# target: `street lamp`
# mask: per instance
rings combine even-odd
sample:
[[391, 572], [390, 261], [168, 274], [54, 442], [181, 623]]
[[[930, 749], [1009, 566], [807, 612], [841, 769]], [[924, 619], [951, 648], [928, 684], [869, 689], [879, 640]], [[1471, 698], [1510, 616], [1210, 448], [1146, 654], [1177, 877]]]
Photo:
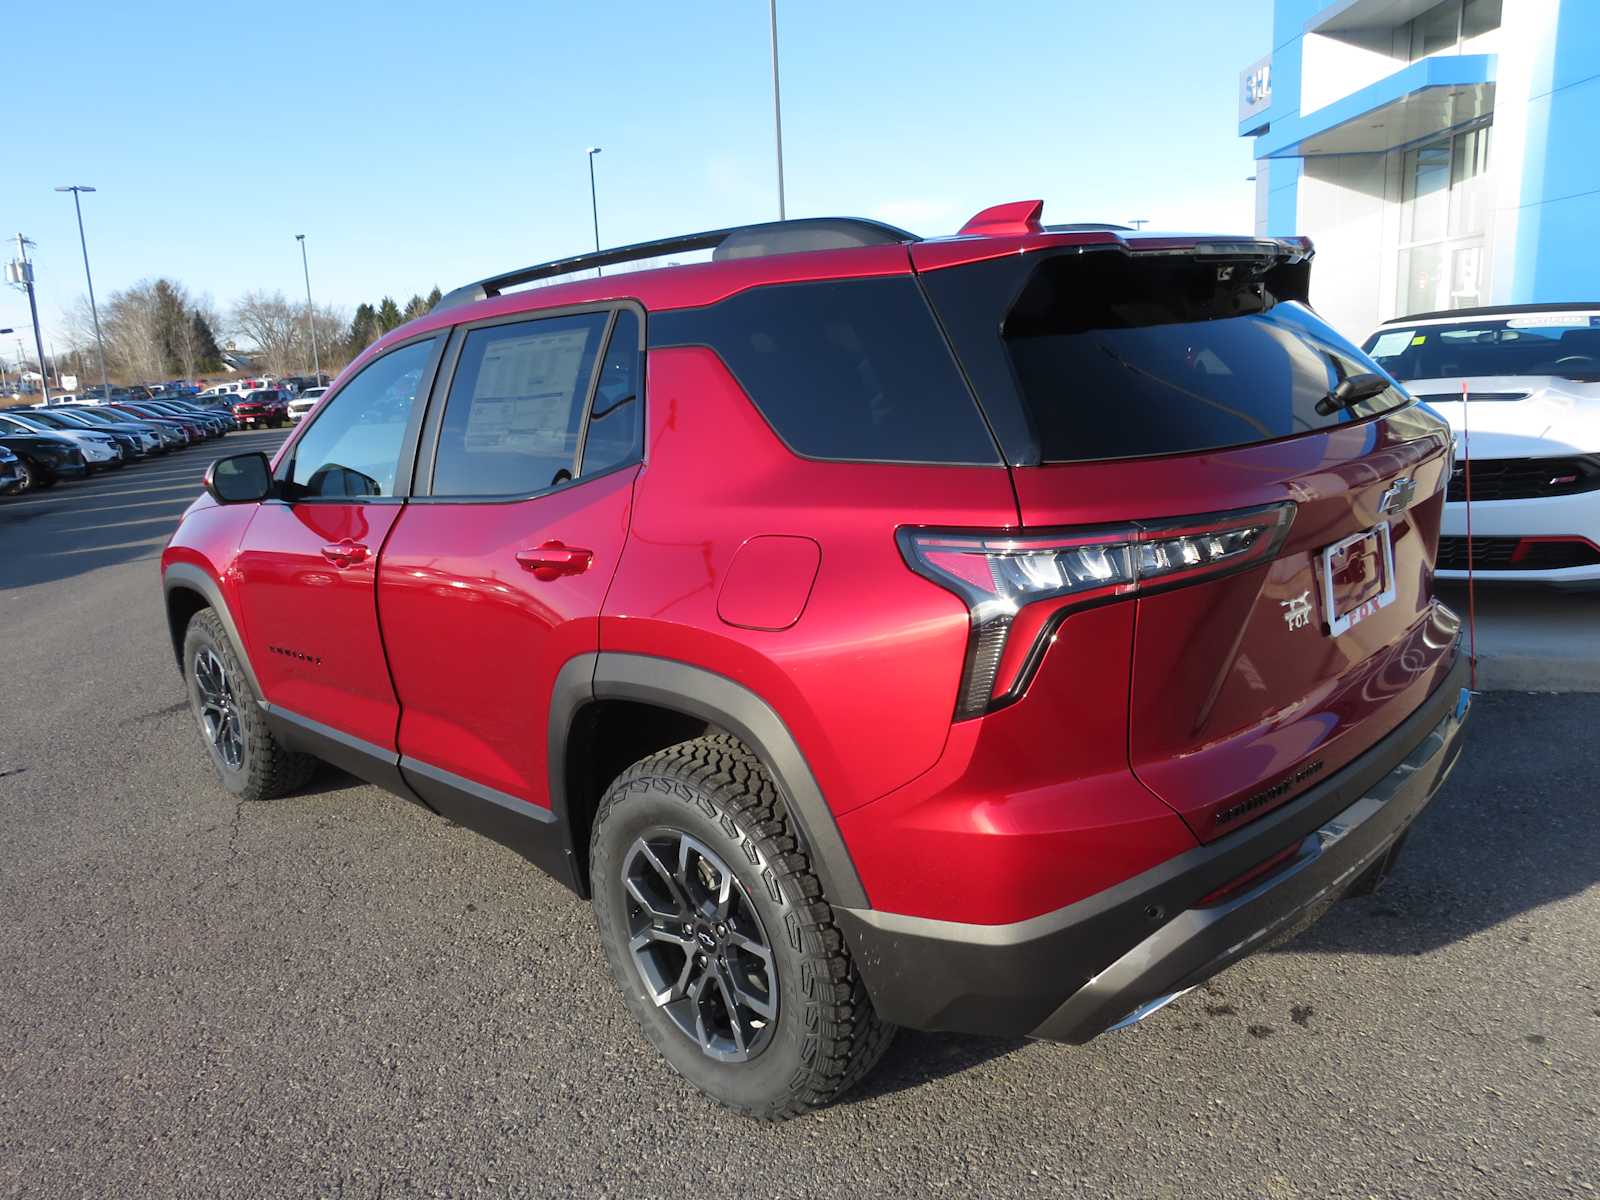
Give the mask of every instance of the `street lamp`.
[[777, 0], [769, 0], [769, 17], [776, 152], [779, 213], [780, 221], [786, 219], [781, 122], [776, 5]]
[[94, 187], [83, 185], [56, 187], [57, 192], [73, 192], [87, 282], [102, 378], [102, 402], [109, 402], [111, 397], [102, 336], [93, 289], [81, 211], [81, 193], [96, 191]]
[[[602, 151], [602, 147], [589, 147], [586, 152], [588, 162], [591, 196], [591, 204], [593, 223], [595, 250], [598, 255], [600, 251], [600, 242], [598, 230], [598, 221], [594, 166], [594, 156]], [[598, 277], [603, 273], [597, 265], [596, 272]]]
[[309, 273], [304, 233], [295, 235], [301, 247], [307, 300], [308, 314], [307, 318], [313, 352], [315, 381], [317, 386], [321, 386], [320, 360], [315, 329], [314, 312], [309, 281]]

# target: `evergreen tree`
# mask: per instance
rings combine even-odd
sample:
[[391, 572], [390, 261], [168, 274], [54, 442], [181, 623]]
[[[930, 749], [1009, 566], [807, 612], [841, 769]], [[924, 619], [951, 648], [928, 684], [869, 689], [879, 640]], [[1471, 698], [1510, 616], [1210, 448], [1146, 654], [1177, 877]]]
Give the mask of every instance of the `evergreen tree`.
[[403, 319], [400, 309], [391, 297], [385, 295], [377, 308], [377, 321], [380, 332], [385, 333], [395, 328], [402, 323]]
[[403, 321], [410, 321], [427, 314], [430, 307], [420, 294], [414, 294], [407, 304], [403, 312]]
[[195, 349], [196, 365], [199, 371], [210, 372], [221, 368], [221, 351], [209, 322], [199, 311], [194, 311], [190, 319], [190, 340]]
[[185, 352], [189, 331], [189, 313], [186, 299], [180, 287], [163, 278], [157, 280], [151, 290], [151, 302], [153, 306], [154, 333], [159, 355], [160, 373], [164, 375], [185, 368], [189, 357]]
[[370, 304], [362, 303], [357, 307], [346, 336], [346, 344], [348, 355], [353, 358], [373, 342], [381, 332], [378, 321], [378, 314]]
[[439, 287], [436, 284], [426, 298], [429, 311], [438, 305], [442, 298], [442, 294]]

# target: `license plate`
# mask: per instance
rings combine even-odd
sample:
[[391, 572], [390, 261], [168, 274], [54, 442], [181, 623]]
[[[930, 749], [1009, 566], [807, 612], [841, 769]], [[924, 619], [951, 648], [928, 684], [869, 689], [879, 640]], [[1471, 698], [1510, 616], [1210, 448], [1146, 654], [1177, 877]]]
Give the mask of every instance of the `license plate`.
[[1327, 615], [1330, 635], [1336, 637], [1393, 602], [1396, 597], [1394, 557], [1390, 524], [1386, 522], [1374, 528], [1348, 537], [1322, 550], [1322, 579], [1324, 610]]

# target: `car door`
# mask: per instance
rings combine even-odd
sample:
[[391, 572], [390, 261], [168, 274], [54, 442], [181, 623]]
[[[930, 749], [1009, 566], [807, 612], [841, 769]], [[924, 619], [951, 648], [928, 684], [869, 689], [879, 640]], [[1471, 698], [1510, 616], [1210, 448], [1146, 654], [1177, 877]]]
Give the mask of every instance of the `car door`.
[[443, 338], [435, 334], [386, 351], [353, 376], [280, 457], [274, 474], [281, 497], [263, 502], [245, 531], [235, 566], [242, 632], [266, 701], [286, 720], [331, 730], [365, 744], [357, 750], [382, 750], [393, 760], [398, 709], [379, 634], [375, 604], [375, 573], [379, 555], [410, 490], [411, 468], [427, 390], [436, 369]]
[[433, 806], [477, 825], [465, 808], [485, 802], [532, 817], [548, 808], [546, 721], [555, 678], [567, 660], [598, 649], [598, 617], [627, 535], [633, 482], [642, 449], [642, 313], [627, 306], [485, 322], [456, 332], [439, 386], [422, 438], [415, 498], [408, 502], [379, 560], [378, 608], [401, 712], [398, 744], [406, 780]]

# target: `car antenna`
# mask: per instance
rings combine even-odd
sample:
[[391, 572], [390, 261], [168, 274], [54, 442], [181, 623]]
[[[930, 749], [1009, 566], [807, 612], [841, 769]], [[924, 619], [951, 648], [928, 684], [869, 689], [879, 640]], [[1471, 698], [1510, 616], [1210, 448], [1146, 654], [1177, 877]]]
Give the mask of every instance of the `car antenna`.
[[1477, 692], [1477, 671], [1478, 659], [1476, 643], [1475, 596], [1475, 581], [1473, 563], [1473, 542], [1471, 508], [1471, 461], [1469, 420], [1470, 392], [1468, 380], [1462, 379], [1462, 423], [1463, 463], [1466, 516], [1467, 575], [1469, 642], [1469, 685], [1473, 693]]

